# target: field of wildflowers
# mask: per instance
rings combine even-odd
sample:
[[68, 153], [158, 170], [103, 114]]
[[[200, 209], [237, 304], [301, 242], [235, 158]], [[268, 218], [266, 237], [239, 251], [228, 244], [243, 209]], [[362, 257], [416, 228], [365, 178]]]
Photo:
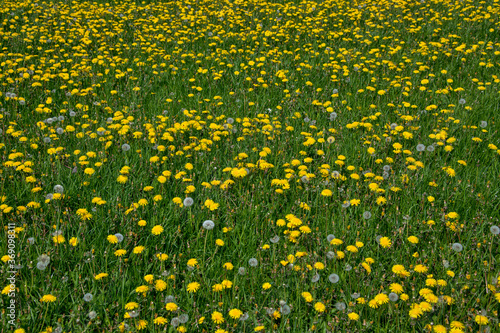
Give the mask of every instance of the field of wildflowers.
[[367, 0], [353, 1], [262, 0], [108, 1], [6, 1], [0, 7], [0, 220], [1, 332], [34, 332], [456, 332], [499, 332], [500, 288], [500, 189], [500, 4], [498, 0]]

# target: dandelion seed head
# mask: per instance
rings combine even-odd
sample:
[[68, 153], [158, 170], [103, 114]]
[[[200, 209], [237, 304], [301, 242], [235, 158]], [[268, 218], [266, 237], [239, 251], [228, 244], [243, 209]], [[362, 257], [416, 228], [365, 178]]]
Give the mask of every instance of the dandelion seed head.
[[343, 302], [338, 302], [335, 304], [335, 308], [339, 311], [342, 311], [346, 309], [346, 304]]
[[211, 220], [208, 220], [204, 221], [202, 225], [204, 229], [208, 230], [212, 230], [213, 229], [215, 225], [213, 221]]
[[241, 275], [245, 275], [246, 273], [246, 269], [244, 267], [240, 267], [238, 270], [238, 274]]
[[459, 243], [454, 243], [452, 246], [452, 250], [454, 250], [456, 252], [461, 252], [463, 249], [463, 245]]
[[37, 259], [37, 261], [43, 263], [44, 265], [48, 265], [50, 262], [50, 256], [46, 255], [47, 254], [44, 254], [40, 255]]
[[64, 133], [64, 129], [59, 127], [59, 128], [56, 129], [56, 133], [60, 135], [62, 135]]
[[346, 264], [344, 269], [345, 271], [349, 271], [352, 270], [352, 266], [348, 264]]
[[317, 272], [311, 279], [311, 282], [314, 283], [318, 282], [320, 280], [320, 276]]
[[234, 123], [234, 119], [232, 118], [227, 118], [227, 120], [226, 120], [228, 124], [233, 124]]
[[50, 143], [52, 141], [51, 138], [47, 137], [44, 137], [43, 140], [44, 143]]
[[279, 242], [280, 238], [280, 237], [276, 235], [277, 236], [272, 237], [270, 240], [271, 243], [275, 244]]
[[497, 235], [500, 234], [500, 228], [497, 226], [495, 225], [490, 227], [490, 231], [493, 235]]
[[130, 145], [125, 143], [125, 144], [122, 145], [121, 148], [123, 152], [128, 152], [131, 148], [131, 146]]
[[93, 298], [93, 295], [91, 293], [87, 293], [83, 296], [83, 300], [86, 302], [90, 302]]
[[464, 105], [466, 102], [466, 100], [462, 98], [463, 99], [459, 99], [459, 103], [460, 105]]
[[88, 314], [88, 317], [92, 320], [96, 318], [97, 317], [97, 313], [96, 312], [92, 310], [92, 312], [91, 310]]
[[175, 303], [175, 297], [173, 295], [170, 295], [166, 296], [166, 297], [164, 302], [167, 303]]
[[435, 149], [436, 148], [432, 145], [430, 145], [426, 147], [426, 150], [429, 152], [433, 152]]
[[183, 200], [183, 204], [185, 207], [189, 207], [193, 205], [194, 204], [194, 200], [190, 197], [188, 197]]
[[189, 320], [189, 316], [187, 314], [183, 314], [178, 317], [180, 322], [180, 323], [184, 324], [188, 322]]
[[27, 240], [28, 243], [32, 245], [33, 244], [35, 243], [35, 238], [33, 237], [29, 237]]
[[399, 297], [396, 293], [392, 292], [388, 295], [390, 301], [395, 302], [399, 299]]
[[250, 260], [249, 258], [248, 264], [249, 262], [249, 266], [253, 267], [257, 267], [258, 263], [258, 260], [255, 258], [251, 258]]
[[180, 319], [178, 317], [174, 317], [171, 321], [172, 328], [173, 326], [174, 328], [179, 326], [180, 324]]
[[371, 212], [369, 211], [365, 211], [363, 214], [363, 218], [367, 220], [371, 218], [372, 216]]
[[124, 236], [120, 233], [117, 233], [113, 235], [117, 238], [117, 239], [119, 243], [123, 241], [124, 240]]
[[304, 183], [308, 183], [309, 182], [309, 178], [306, 176], [302, 176], [301, 178], [301, 182]]
[[291, 307], [286, 304], [285, 304], [280, 307], [280, 311], [282, 315], [287, 315], [291, 313]]
[[422, 144], [418, 144], [416, 147], [417, 151], [420, 152], [421, 152], [425, 151], [426, 147], [426, 146]]
[[326, 255], [329, 260], [331, 260], [335, 258], [336, 254], [332, 251], [328, 251]]
[[249, 317], [248, 313], [244, 313], [239, 319], [241, 321], [246, 321]]
[[135, 318], [139, 316], [139, 311], [135, 310], [131, 310], [133, 311], [129, 311], [128, 314], [131, 318]]
[[352, 295], [351, 293], [351, 298], [356, 299], [360, 297], [360, 294], [358, 293], [353, 293]]
[[330, 120], [331, 121], [335, 120], [337, 117], [338, 116], [336, 112], [331, 112], [329, 116]]
[[329, 234], [326, 239], [327, 239], [327, 242], [330, 243], [335, 237], [335, 235], [331, 234]]
[[334, 273], [333, 273], [329, 275], [328, 280], [332, 283], [338, 283], [340, 279], [338, 275]]
[[45, 270], [47, 267], [47, 265], [41, 262], [38, 262], [36, 266], [37, 268], [37, 269], [41, 270]]
[[61, 185], [55, 185], [53, 189], [55, 193], [63, 193], [64, 189], [65, 188]]
[[482, 128], [486, 128], [488, 124], [486, 121], [481, 121], [479, 126]]

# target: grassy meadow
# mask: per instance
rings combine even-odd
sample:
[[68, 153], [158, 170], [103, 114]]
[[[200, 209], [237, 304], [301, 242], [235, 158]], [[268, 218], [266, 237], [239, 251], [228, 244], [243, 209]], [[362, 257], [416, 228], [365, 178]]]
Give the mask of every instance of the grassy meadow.
[[301, 332], [500, 332], [500, 197], [500, 2], [496, 0], [351, 0], [83, 1], [5, 0], [0, 8], [0, 251], [0, 332]]

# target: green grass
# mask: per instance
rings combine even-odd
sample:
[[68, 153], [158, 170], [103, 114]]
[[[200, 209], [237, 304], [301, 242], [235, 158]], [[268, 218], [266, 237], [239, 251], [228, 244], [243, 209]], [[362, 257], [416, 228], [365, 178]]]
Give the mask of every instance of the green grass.
[[[499, 2], [445, 1], [387, 2], [234, 1], [215, 2], [111, 1], [80, 2], [70, 1], [6, 1], [0, 12], [0, 130], [0, 220], [5, 232], [0, 239], [2, 327], [7, 331], [25, 332], [310, 332], [494, 332], [500, 329], [498, 317], [500, 297], [498, 236], [492, 227], [499, 225], [500, 145], [499, 132]], [[16, 224], [14, 258], [9, 257], [9, 223]], [[16, 300], [15, 319], [7, 317], [10, 300]], [[15, 290], [11, 294], [8, 279], [15, 270]], [[212, 231], [201, 227], [205, 219], [215, 222]], [[54, 185], [63, 185], [63, 196], [54, 196]], [[50, 256], [50, 263], [40, 266], [41, 254]], [[115, 244], [110, 236], [120, 233], [124, 240]], [[188, 208], [181, 203], [188, 196], [195, 202]], [[333, 272], [339, 276], [338, 284], [328, 281]], [[188, 284], [197, 282], [200, 289], [188, 291]], [[168, 311], [166, 303], [176, 303], [176, 311]], [[164, 228], [159, 235], [151, 231], [156, 225]], [[461, 253], [453, 250], [455, 242], [463, 246]], [[256, 268], [249, 265], [250, 258], [258, 260]], [[213, 318], [221, 312], [224, 321]]]

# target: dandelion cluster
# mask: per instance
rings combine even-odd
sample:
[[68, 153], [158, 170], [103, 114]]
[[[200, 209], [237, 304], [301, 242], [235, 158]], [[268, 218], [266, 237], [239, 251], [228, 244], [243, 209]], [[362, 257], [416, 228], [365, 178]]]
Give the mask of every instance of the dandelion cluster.
[[[500, 297], [498, 188], [500, 184], [500, 145], [498, 119], [500, 44], [498, 38], [500, 2], [491, 0], [361, 1], [191, 1], [14, 1], [6, 0], [0, 8], [2, 47], [0, 51], [0, 219], [4, 232], [0, 245], [2, 272], [16, 271], [16, 302], [40, 316], [31, 316], [19, 310], [15, 329], [37, 332], [88, 331], [262, 332], [311, 331], [388, 331], [454, 332], [498, 330], [498, 308]], [[7, 305], [12, 289], [5, 279], [1, 299]], [[12, 236], [15, 241], [15, 256], [9, 252]]]

